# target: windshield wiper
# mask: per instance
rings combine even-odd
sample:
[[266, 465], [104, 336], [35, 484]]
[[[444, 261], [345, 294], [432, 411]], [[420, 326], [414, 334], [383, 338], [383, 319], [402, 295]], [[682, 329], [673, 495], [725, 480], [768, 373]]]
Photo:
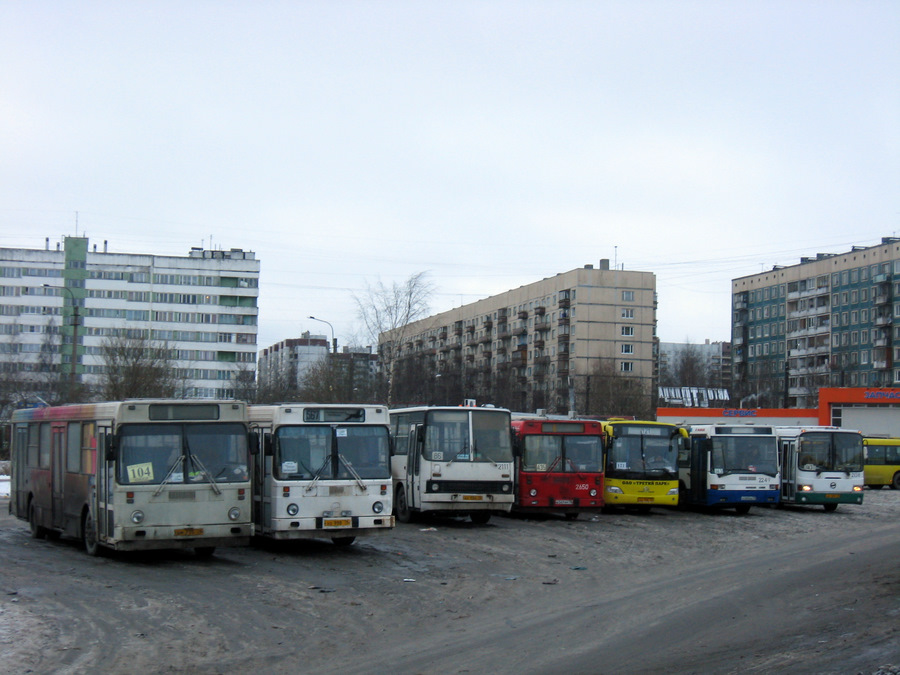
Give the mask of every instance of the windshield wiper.
[[315, 473], [314, 478], [306, 488], [305, 491], [308, 492], [312, 491], [312, 490], [320, 479], [322, 470], [331, 462], [331, 457], [328, 455], [323, 463]]
[[342, 454], [338, 453], [338, 458], [340, 462], [342, 462], [347, 469], [355, 479], [358, 485], [364, 492], [368, 490], [366, 486], [359, 475], [355, 470], [352, 465]]
[[464, 452], [467, 448], [467, 444], [463, 443], [462, 447], [456, 452], [452, 458], [448, 460], [447, 464], [448, 466], [454, 461], [458, 458], [458, 456]]
[[221, 495], [222, 493], [212, 474], [205, 466], [198, 456], [191, 455], [191, 462], [200, 468], [201, 472], [206, 475], [213, 490], [217, 495]]
[[184, 460], [184, 456], [182, 453], [176, 460], [170, 468], [166, 475], [161, 482], [157, 489], [154, 493], [154, 497], [158, 496], [173, 474], [178, 466], [182, 465]]

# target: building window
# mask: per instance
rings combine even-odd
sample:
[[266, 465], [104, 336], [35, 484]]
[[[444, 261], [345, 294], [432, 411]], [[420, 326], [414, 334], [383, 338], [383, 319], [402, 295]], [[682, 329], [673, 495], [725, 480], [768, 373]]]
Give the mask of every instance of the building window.
[[634, 291], [628, 290], [624, 290], [626, 291], [622, 291], [622, 302], [634, 302]]
[[620, 367], [621, 372], [634, 372], [634, 363], [629, 361], [621, 362]]
[[621, 319], [634, 319], [634, 310], [630, 308], [623, 308], [621, 311]]
[[621, 344], [621, 354], [626, 355], [630, 355], [634, 353], [634, 349], [632, 344]]
[[634, 326], [621, 326], [621, 336], [626, 337], [630, 337], [634, 336]]

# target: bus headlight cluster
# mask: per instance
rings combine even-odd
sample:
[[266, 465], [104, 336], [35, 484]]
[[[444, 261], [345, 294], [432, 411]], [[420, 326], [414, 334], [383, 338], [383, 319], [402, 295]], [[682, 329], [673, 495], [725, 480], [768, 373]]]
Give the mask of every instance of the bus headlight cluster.
[[799, 485], [799, 490], [803, 492], [808, 492], [812, 491], [812, 486], [808, 485]]
[[142, 523], [145, 517], [144, 513], [139, 510], [135, 510], [131, 515], [131, 519], [133, 523], [138, 524]]
[[597, 490], [595, 489], [591, 489], [589, 493], [590, 496], [592, 497], [596, 497], [597, 495]]
[[607, 492], [615, 494], [624, 494], [623, 490], [620, 488], [616, 486], [608, 486], [606, 489]]
[[299, 512], [299, 507], [296, 503], [292, 503], [287, 506], [286, 510], [288, 515], [292, 517], [296, 516]]
[[228, 516], [230, 520], [235, 521], [239, 519], [241, 515], [241, 510], [237, 507], [232, 507], [228, 512]]
[[529, 493], [529, 495], [533, 497], [537, 496], [538, 492], [536, 489], [532, 488]]
[[382, 513], [384, 509], [384, 505], [381, 501], [377, 501], [372, 504], [372, 509], [374, 513], [378, 514]]
[[510, 484], [506, 483], [504, 485], [503, 483], [502, 490], [504, 492], [510, 492], [510, 488], [511, 490]]

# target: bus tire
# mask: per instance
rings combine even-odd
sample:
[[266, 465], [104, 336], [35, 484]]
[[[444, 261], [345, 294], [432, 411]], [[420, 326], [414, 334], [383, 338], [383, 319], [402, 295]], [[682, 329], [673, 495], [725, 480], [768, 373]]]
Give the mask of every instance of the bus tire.
[[894, 475], [890, 485], [891, 489], [900, 490], [900, 472], [898, 472]]
[[215, 546], [203, 546], [194, 548], [195, 556], [202, 559], [209, 559], [214, 555], [216, 548]]
[[838, 504], [830, 503], [822, 505], [826, 513], [831, 513], [837, 510], [838, 506]]
[[45, 539], [47, 535], [46, 529], [39, 525], [37, 522], [36, 510], [32, 502], [29, 502], [28, 513], [29, 518], [28, 518], [31, 536], [34, 539]]
[[484, 525], [488, 523], [492, 515], [488, 512], [483, 511], [470, 514], [470, 520], [475, 524], [480, 525]]
[[344, 547], [349, 546], [353, 544], [356, 538], [355, 536], [345, 536], [343, 537], [332, 537], [332, 541], [334, 545]]
[[394, 501], [395, 513], [397, 520], [402, 523], [410, 523], [412, 520], [412, 514], [407, 502], [404, 488], [401, 484], [397, 489]]
[[96, 557], [100, 555], [101, 549], [98, 539], [96, 527], [92, 516], [89, 510], [85, 510], [82, 519], [82, 540], [86, 554], [92, 557]]
[[735, 508], [736, 513], [740, 515], [745, 515], [749, 513], [751, 506], [750, 504], [738, 504]]

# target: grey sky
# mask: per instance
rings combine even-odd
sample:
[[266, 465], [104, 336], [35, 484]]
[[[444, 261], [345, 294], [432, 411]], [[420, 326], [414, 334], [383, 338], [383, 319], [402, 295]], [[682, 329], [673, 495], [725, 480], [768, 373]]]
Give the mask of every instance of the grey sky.
[[665, 341], [730, 339], [730, 279], [819, 252], [839, 252], [900, 233], [900, 2], [24, 2], [0, 0], [0, 246], [38, 248], [65, 235], [82, 234], [113, 251], [185, 255], [192, 246], [253, 249], [261, 259], [260, 348], [307, 330], [329, 332], [309, 314], [331, 321], [342, 345], [359, 329], [351, 296], [379, 278], [388, 283], [428, 269], [437, 288], [432, 310], [440, 311], [605, 258], [658, 276], [660, 338]]

